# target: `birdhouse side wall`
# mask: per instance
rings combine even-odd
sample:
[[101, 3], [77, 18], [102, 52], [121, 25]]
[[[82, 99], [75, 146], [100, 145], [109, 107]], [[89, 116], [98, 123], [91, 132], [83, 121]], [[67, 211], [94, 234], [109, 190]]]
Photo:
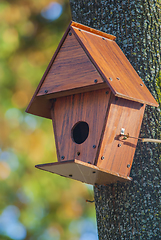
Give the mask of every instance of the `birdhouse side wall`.
[[[125, 176], [129, 176], [137, 143], [142, 121], [145, 108], [145, 105], [141, 104], [137, 102], [126, 100], [127, 99], [118, 98], [113, 95], [112, 98], [108, 114], [107, 120], [100, 150], [98, 158], [97, 166], [104, 169], [121, 174]], [[123, 136], [120, 136], [121, 128], [125, 128], [125, 134], [129, 134], [130, 136], [135, 138], [130, 138], [130, 137], [125, 140]]]
[[[55, 137], [58, 159], [58, 161], [64, 161], [71, 160], [75, 159], [94, 164], [98, 147], [102, 132], [103, 126], [104, 125], [108, 107], [110, 95], [109, 87], [105, 89], [99, 90], [58, 98], [54, 103], [51, 112]], [[81, 143], [77, 142], [87, 133], [87, 138]], [[80, 128], [78, 127], [80, 123]]]

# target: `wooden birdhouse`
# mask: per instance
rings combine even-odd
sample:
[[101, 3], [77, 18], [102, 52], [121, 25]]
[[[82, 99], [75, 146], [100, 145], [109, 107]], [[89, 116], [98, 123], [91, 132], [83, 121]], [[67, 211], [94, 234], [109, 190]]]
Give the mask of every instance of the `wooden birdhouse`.
[[[115, 36], [110, 35], [77, 23], [71, 22], [66, 31], [57, 49], [48, 66], [26, 111], [32, 114], [51, 119], [53, 123], [57, 153], [58, 162], [54, 162], [47, 164], [36, 165], [37, 168], [91, 184], [107, 184], [119, 181], [124, 182], [132, 179], [129, 176], [137, 143], [146, 104], [158, 107], [157, 103], [115, 41]], [[125, 133], [133, 137], [126, 138]]]

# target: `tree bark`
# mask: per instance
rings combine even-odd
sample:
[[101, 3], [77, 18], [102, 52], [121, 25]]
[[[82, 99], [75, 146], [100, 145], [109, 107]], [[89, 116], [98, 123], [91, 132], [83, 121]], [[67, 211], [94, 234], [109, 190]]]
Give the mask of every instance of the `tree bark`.
[[[95, 202], [97, 221], [99, 239], [153, 239], [161, 239], [160, 225], [161, 219], [161, 203], [160, 205], [161, 190], [160, 186], [161, 180], [160, 168], [161, 156], [161, 144], [149, 143], [138, 143], [130, 176], [134, 179], [131, 183], [121, 184], [120, 183], [111, 185], [94, 187]], [[114, 35], [117, 37], [117, 42], [150, 91], [161, 106], [161, 71], [160, 67], [161, 39], [161, 0], [81, 0], [70, 0], [72, 15], [73, 20], [83, 24]], [[161, 117], [159, 109], [147, 106], [145, 112], [140, 135], [142, 137], [161, 138], [160, 134], [161, 130]]]

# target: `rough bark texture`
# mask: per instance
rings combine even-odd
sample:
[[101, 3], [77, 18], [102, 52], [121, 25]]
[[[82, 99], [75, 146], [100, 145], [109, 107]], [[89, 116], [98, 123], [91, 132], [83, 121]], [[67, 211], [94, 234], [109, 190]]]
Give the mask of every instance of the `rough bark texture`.
[[[160, 186], [161, 180], [160, 168], [161, 154], [161, 144], [143, 143], [138, 144], [130, 176], [134, 179], [130, 184], [119, 184], [104, 186], [99, 186], [94, 188], [96, 210], [99, 239], [157, 239], [161, 239], [160, 225], [161, 219], [161, 190]], [[160, 86], [160, 56], [161, 50], [160, 46], [161, 40], [161, 2], [156, 0], [97, 0], [70, 0], [73, 20], [117, 36], [117, 42], [133, 66], [153, 95], [159, 102], [161, 93]], [[140, 137], [160, 138], [161, 127], [160, 122], [160, 110], [147, 106], [143, 122]]]

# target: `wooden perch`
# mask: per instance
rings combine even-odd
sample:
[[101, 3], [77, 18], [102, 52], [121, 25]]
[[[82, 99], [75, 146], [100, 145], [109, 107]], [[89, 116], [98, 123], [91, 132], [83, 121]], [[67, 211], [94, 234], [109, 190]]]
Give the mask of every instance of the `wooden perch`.
[[161, 140], [157, 139], [143, 138], [139, 138], [139, 140], [141, 140], [143, 142], [150, 142], [161, 143]]
[[132, 138], [140, 140], [142, 142], [148, 142], [161, 143], [161, 140], [157, 139], [145, 138], [137, 138], [129, 135], [129, 133], [125, 134], [124, 133], [125, 129], [123, 128], [122, 127], [120, 136], [123, 136], [125, 141], [127, 138]]

